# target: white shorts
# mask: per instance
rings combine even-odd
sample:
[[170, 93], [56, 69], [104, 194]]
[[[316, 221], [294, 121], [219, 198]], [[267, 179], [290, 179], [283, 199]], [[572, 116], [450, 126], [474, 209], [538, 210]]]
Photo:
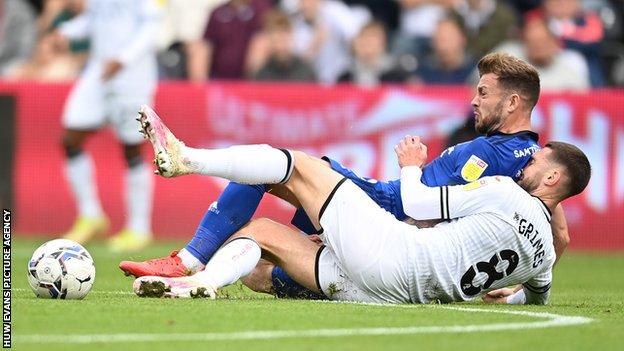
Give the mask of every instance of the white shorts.
[[317, 256], [316, 269], [317, 283], [322, 292], [330, 299], [366, 302], [393, 303], [411, 303], [410, 289], [415, 275], [412, 245], [414, 235], [420, 230], [416, 227], [400, 222], [391, 214], [382, 209], [351, 181], [344, 179], [332, 192], [321, 210], [320, 223], [323, 229], [322, 239], [326, 246]]
[[101, 129], [105, 124], [111, 124], [118, 138], [125, 144], [134, 145], [142, 142], [142, 135], [138, 132], [139, 126], [136, 120], [138, 110], [142, 104], [152, 104], [153, 92], [126, 92], [115, 89], [101, 80], [101, 69], [97, 67], [88, 67], [72, 89], [64, 107], [63, 120], [63, 125], [66, 129], [83, 130]]

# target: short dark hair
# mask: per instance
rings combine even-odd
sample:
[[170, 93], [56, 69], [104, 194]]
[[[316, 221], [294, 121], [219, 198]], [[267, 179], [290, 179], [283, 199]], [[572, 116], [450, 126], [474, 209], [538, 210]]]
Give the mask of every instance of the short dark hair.
[[530, 64], [520, 59], [505, 53], [491, 53], [484, 56], [478, 63], [478, 71], [480, 77], [487, 73], [491, 73], [498, 76], [498, 81], [504, 89], [517, 90], [521, 97], [526, 100], [528, 105], [531, 109], [536, 105], [539, 98], [540, 90], [540, 79], [537, 70]]
[[589, 161], [585, 154], [577, 147], [571, 144], [563, 142], [551, 141], [544, 146], [553, 151], [549, 157], [552, 161], [565, 167], [568, 180], [566, 188], [563, 195], [563, 199], [579, 194], [586, 188], [591, 176], [591, 166]]
[[374, 29], [372, 30], [377, 30], [381, 32], [385, 35], [386, 35], [386, 26], [381, 21], [377, 20], [371, 20], [362, 26], [359, 33], [360, 34], [367, 30]]

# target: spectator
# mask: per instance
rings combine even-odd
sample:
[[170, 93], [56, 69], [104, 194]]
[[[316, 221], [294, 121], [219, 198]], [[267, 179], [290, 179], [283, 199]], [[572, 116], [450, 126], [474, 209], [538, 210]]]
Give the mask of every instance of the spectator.
[[228, 0], [167, 0], [166, 5], [165, 17], [163, 22], [162, 31], [159, 36], [158, 46], [162, 51], [158, 56], [160, 74], [162, 78], [185, 79], [189, 77], [189, 72], [204, 72], [206, 63], [205, 57], [202, 53], [203, 45], [202, 36], [205, 31], [209, 16], [213, 10]]
[[300, 81], [315, 81], [315, 75], [311, 65], [296, 55], [294, 51], [293, 34], [292, 24], [287, 14], [278, 10], [273, 10], [268, 12], [265, 18], [261, 41], [256, 40], [250, 49], [250, 55], [263, 56], [258, 59], [260, 68], [252, 74], [253, 78], [257, 80], [277, 80]]
[[314, 68], [317, 78], [322, 82], [328, 84], [335, 83], [340, 75], [348, 66], [350, 61], [349, 50], [349, 44], [363, 25], [369, 20], [368, 16], [359, 16], [343, 3], [332, 0], [300, 0], [297, 14], [293, 17], [295, 44], [295, 51], [311, 62]]
[[523, 43], [513, 42], [502, 44], [496, 51], [502, 51], [526, 60], [536, 67], [540, 75], [542, 89], [546, 91], [579, 90], [587, 89], [590, 85], [587, 65], [582, 55], [570, 50], [562, 50], [557, 38], [549, 29], [544, 21], [537, 17], [528, 21], [525, 25], [522, 32]]
[[431, 0], [398, 0], [401, 10], [399, 25], [399, 29], [394, 41], [392, 50], [395, 56], [404, 61], [414, 57], [414, 67], [419, 59], [423, 58], [430, 51], [430, 40], [439, 20], [445, 16], [445, 10], [443, 6]]
[[542, 0], [507, 0], [506, 3], [513, 8], [521, 15], [523, 15], [527, 12], [534, 9], [539, 7], [542, 3]]
[[425, 60], [416, 71], [417, 81], [432, 84], [462, 84], [466, 83], [475, 67], [475, 61], [473, 57], [467, 53], [466, 49], [467, 41], [458, 23], [452, 19], [448, 18], [439, 22], [433, 37], [432, 43], [433, 49], [433, 55]]
[[25, 62], [14, 66], [7, 73], [7, 77], [11, 79], [26, 80], [53, 81], [63, 81], [72, 80], [78, 77], [81, 69], [85, 62], [86, 56], [72, 54], [71, 51], [63, 50], [58, 50], [55, 45], [55, 42], [52, 36], [44, 36], [38, 42], [33, 56]]
[[190, 79], [197, 81], [203, 80], [207, 77], [219, 79], [240, 79], [245, 77], [245, 62], [249, 44], [252, 38], [261, 27], [263, 15], [270, 7], [270, 3], [265, 0], [229, 0], [228, 2], [216, 8], [210, 15], [204, 37], [204, 41], [199, 49], [194, 50], [193, 54], [197, 55], [198, 62], [196, 66], [190, 67], [189, 74]]
[[589, 67], [591, 85], [595, 87], [603, 86], [605, 82], [603, 72], [600, 56], [600, 46], [604, 36], [604, 31], [602, 23], [598, 15], [592, 12], [587, 12], [583, 10], [578, 0], [544, 0], [543, 7], [526, 14], [526, 22], [536, 17], [544, 19], [550, 29], [556, 37], [563, 41], [565, 47], [580, 52], [585, 58]]
[[36, 37], [36, 30], [35, 15], [33, 10], [24, 0], [0, 0], [0, 76], [5, 75], [8, 69], [28, 59], [32, 53], [35, 45]]
[[381, 22], [373, 21], [365, 25], [353, 41], [353, 46], [354, 60], [350, 68], [340, 76], [339, 81], [344, 82], [351, 82], [365, 86], [373, 86], [383, 82], [399, 82], [404, 81], [406, 77], [406, 73], [398, 69], [394, 59], [387, 53], [386, 36], [385, 28]]
[[454, 16], [463, 29], [468, 41], [468, 48], [475, 57], [481, 57], [489, 52], [495, 47], [506, 40], [510, 39], [517, 30], [517, 17], [511, 8], [501, 1], [489, 0], [460, 0], [455, 6]]
[[383, 23], [388, 32], [393, 33], [397, 30], [399, 18], [399, 6], [396, 1], [380, 0], [341, 0], [349, 6], [363, 6], [368, 9], [374, 18], [374, 19]]

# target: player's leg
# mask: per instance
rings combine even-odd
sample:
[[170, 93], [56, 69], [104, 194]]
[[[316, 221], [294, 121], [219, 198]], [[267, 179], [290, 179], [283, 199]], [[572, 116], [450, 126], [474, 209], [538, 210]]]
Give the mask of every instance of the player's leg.
[[173, 135], [154, 111], [147, 106], [141, 106], [140, 119], [142, 131], [153, 145], [157, 167], [157, 173], [165, 177], [173, 177], [188, 174], [200, 174], [214, 176], [245, 184], [274, 184], [286, 182], [292, 172], [292, 156], [288, 151], [274, 148], [267, 145], [253, 145], [237, 146], [221, 149], [196, 149], [187, 147]]
[[100, 128], [104, 120], [104, 112], [102, 106], [101, 86], [95, 80], [92, 69], [87, 68], [84, 75], [73, 88], [65, 104], [62, 121], [64, 128], [62, 139], [62, 145], [66, 159], [65, 164], [65, 173], [77, 205], [78, 215], [73, 227], [63, 237], [85, 244], [96, 235], [103, 235], [108, 229], [108, 220], [104, 214], [98, 194], [93, 159], [83, 148], [85, 140], [94, 132]]
[[189, 297], [196, 295], [214, 297], [213, 291], [219, 288], [233, 283], [251, 273], [259, 262], [261, 249], [263, 258], [273, 263], [284, 267], [288, 273], [303, 285], [312, 290], [318, 292], [315, 273], [317, 254], [319, 247], [290, 228], [266, 219], [259, 219], [251, 222], [237, 233], [232, 240], [222, 247], [210, 260], [203, 271], [188, 277], [170, 278], [147, 276], [139, 278], [135, 281], [134, 288], [136, 293], [140, 296], [160, 296]]
[[[183, 249], [166, 257], [149, 260], [143, 262], [123, 261], [119, 266], [126, 274], [138, 277], [148, 275], [154, 275], [168, 277], [177, 277], [195, 273], [203, 268], [216, 251], [235, 233], [242, 227], [250, 221], [258, 206], [267, 188], [263, 185], [247, 185], [230, 182], [216, 201], [209, 206], [193, 237]], [[269, 191], [277, 194], [275, 189]]]
[[150, 243], [152, 238], [151, 227], [151, 218], [153, 191], [153, 177], [150, 166], [145, 162], [141, 154], [141, 143], [125, 144], [122, 145], [126, 165], [126, 169], [124, 175], [125, 180], [124, 189], [125, 194], [126, 222], [122, 230], [114, 235], [109, 241], [109, 246], [112, 250], [121, 252], [126, 251], [136, 251], [145, 247]]
[[241, 229], [235, 236], [247, 236], [251, 237], [258, 242], [262, 249], [262, 257], [268, 261], [283, 268], [292, 277], [306, 288], [318, 293], [315, 277], [315, 269], [316, 255], [320, 248], [318, 245], [309, 240], [298, 232], [286, 226], [265, 218], [261, 218], [252, 221], [249, 225]]
[[275, 294], [271, 278], [272, 272], [275, 266], [274, 264], [264, 259], [260, 259], [258, 263], [250, 273], [246, 277], [241, 278], [241, 282], [247, 287], [253, 291], [262, 293], [271, 294]]
[[147, 246], [152, 241], [151, 224], [151, 218], [153, 195], [153, 176], [150, 165], [145, 162], [142, 156], [141, 150], [143, 143], [142, 135], [138, 131], [138, 124], [136, 120], [137, 109], [141, 105], [135, 101], [149, 101], [149, 97], [118, 96], [114, 95], [107, 100], [108, 119], [115, 131], [122, 148], [126, 164], [124, 193], [125, 193], [126, 223], [121, 231], [113, 236], [109, 241], [109, 246], [112, 250], [121, 252], [126, 251], [137, 251]]
[[[208, 261], [214, 254], [233, 234], [250, 221], [260, 202], [266, 190], [273, 195], [283, 199], [296, 207], [301, 206], [292, 193], [283, 186], [246, 185], [230, 182], [218, 199], [209, 207], [197, 228], [194, 236], [182, 250], [173, 252], [168, 256], [140, 262], [122, 261], [118, 267], [128, 275], [132, 275], [136, 277], [151, 275], [167, 277], [178, 277], [193, 274], [203, 269]], [[297, 297], [308, 292], [289, 277], [280, 268], [273, 276], [273, 280], [281, 282], [275, 286], [282, 287], [289, 292], [284, 294], [279, 288], [275, 292], [281, 296], [290, 296], [290, 292], [296, 292]], [[254, 274], [255, 281], [265, 279], [258, 274]], [[272, 281], [270, 271], [266, 285], [270, 285]]]

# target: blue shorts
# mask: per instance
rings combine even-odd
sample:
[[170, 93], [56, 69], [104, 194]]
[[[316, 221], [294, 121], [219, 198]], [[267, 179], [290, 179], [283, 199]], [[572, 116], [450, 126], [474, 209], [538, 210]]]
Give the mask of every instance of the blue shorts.
[[[361, 189], [374, 201], [382, 208], [395, 216], [398, 220], [402, 221], [409, 217], [404, 213], [400, 193], [400, 180], [384, 182], [369, 178], [361, 177], [354, 173], [352, 170], [345, 167], [338, 162], [327, 157], [322, 158], [329, 163], [332, 169], [349, 179]], [[308, 234], [314, 234], [317, 232], [303, 208], [298, 208], [291, 221], [294, 226]]]

